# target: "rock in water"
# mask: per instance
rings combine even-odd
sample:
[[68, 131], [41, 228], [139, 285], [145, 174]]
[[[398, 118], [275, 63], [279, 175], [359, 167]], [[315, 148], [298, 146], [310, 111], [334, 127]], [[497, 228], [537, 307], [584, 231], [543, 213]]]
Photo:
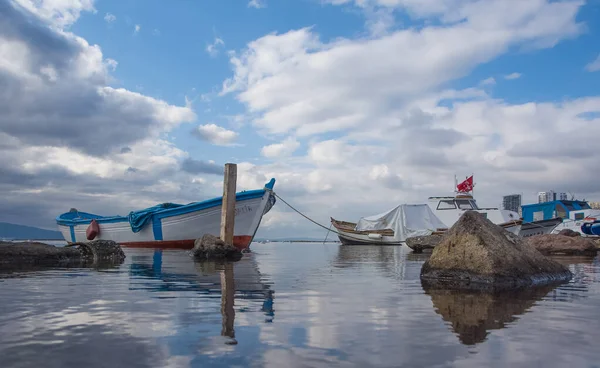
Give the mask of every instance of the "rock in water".
[[122, 262], [126, 257], [122, 249], [119, 244], [111, 240], [95, 240], [93, 241], [72, 243], [68, 246], [76, 246], [81, 253], [83, 259], [88, 261], [97, 262]]
[[557, 234], [571, 237], [579, 237], [582, 235], [578, 232], [574, 231], [570, 229], [563, 229]]
[[242, 257], [241, 251], [234, 246], [226, 244], [219, 238], [209, 234], [205, 234], [202, 238], [195, 240], [194, 247], [190, 254], [198, 259], [215, 259], [238, 260]]
[[64, 266], [92, 266], [98, 263], [107, 264], [116, 264], [120, 263], [125, 259], [125, 255], [120, 246], [113, 241], [97, 240], [97, 241], [82, 243], [75, 243], [62, 247], [54, 247], [56, 246], [35, 242], [21, 242], [17, 243], [7, 242], [0, 242], [0, 268], [23, 268], [37, 266], [43, 267]]
[[596, 255], [598, 248], [594, 242], [581, 236], [575, 236], [555, 234], [545, 234], [528, 237], [525, 242], [534, 247], [543, 254], [554, 254], [577, 255]]
[[456, 288], [491, 289], [495, 290], [516, 288], [530, 285], [566, 281], [572, 277], [571, 272], [564, 266], [544, 256], [534, 248], [515, 235], [494, 224], [477, 211], [466, 211], [451, 228], [440, 243], [434, 248], [431, 256], [424, 264], [421, 270], [421, 277], [425, 282]]
[[411, 237], [406, 239], [406, 245], [410, 248], [416, 253], [420, 253], [425, 249], [432, 249], [440, 243], [444, 235], [438, 234], [431, 234], [433, 235]]

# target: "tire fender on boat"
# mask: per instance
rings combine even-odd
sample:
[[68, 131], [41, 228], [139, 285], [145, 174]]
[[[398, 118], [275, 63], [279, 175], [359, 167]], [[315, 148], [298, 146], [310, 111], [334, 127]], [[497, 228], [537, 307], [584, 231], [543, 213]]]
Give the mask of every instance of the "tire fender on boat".
[[86, 232], [86, 236], [87, 240], [92, 240], [98, 236], [99, 232], [99, 226], [96, 220], [94, 219], [93, 219], [88, 227], [87, 226]]

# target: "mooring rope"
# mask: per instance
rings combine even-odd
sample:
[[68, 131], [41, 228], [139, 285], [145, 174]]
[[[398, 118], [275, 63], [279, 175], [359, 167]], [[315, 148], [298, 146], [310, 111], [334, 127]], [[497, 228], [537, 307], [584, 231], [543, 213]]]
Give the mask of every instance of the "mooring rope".
[[[274, 195], [285, 204], [293, 210], [302, 216], [316, 225], [324, 229], [335, 233], [345, 238], [351, 239], [363, 242], [367, 240], [345, 234], [342, 234], [336, 230], [333, 230], [321, 224], [310, 218], [297, 209], [287, 202], [277, 194], [273, 192]], [[378, 240], [373, 240], [369, 239], [368, 241], [378, 242], [376, 241]]]

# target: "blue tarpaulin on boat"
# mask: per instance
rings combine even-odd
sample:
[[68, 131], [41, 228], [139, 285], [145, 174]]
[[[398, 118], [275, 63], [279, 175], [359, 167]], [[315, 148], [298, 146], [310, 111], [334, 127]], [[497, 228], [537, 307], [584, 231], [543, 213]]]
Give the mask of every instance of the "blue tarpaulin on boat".
[[134, 233], [141, 231], [144, 226], [149, 222], [154, 214], [162, 210], [174, 208], [182, 206], [181, 204], [167, 203], [163, 203], [158, 205], [141, 210], [129, 212], [128, 218], [131, 228]]

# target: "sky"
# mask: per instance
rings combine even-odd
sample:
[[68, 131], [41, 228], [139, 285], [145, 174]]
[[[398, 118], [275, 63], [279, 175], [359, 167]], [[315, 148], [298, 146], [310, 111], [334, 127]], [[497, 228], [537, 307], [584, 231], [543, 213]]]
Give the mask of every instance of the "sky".
[[[571, 192], [577, 199], [600, 200], [599, 174], [593, 169], [600, 158], [597, 145], [600, 129], [600, 0], [205, 0], [199, 1], [123, 0], [0, 0], [0, 221], [56, 229], [55, 217], [71, 208], [106, 215], [122, 214], [164, 202], [188, 203], [222, 195], [223, 164], [230, 162], [238, 164], [238, 190], [259, 189], [273, 177], [277, 194], [316, 221], [328, 227], [330, 217], [351, 221], [388, 210], [402, 203], [425, 203], [428, 196], [453, 195], [455, 174], [460, 180], [474, 173], [476, 199], [481, 206], [500, 206], [503, 194], [522, 193], [524, 203], [534, 202], [538, 191]], [[257, 237], [323, 236], [325, 232], [278, 202], [263, 220]]]

